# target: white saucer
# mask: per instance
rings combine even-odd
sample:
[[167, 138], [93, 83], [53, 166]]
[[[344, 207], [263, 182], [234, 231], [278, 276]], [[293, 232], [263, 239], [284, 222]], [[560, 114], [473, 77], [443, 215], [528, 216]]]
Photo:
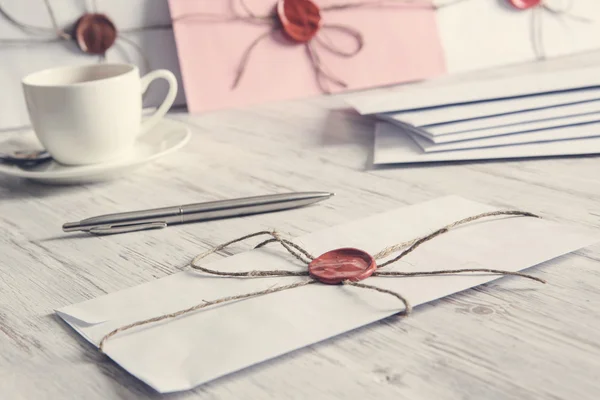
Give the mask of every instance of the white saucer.
[[[168, 154], [184, 146], [190, 138], [190, 132], [187, 126], [179, 122], [167, 119], [163, 119], [156, 127], [139, 138], [130, 153], [118, 159], [99, 164], [76, 166], [71, 166], [60, 164], [54, 161], [49, 162], [30, 169], [25, 169], [10, 165], [0, 164], [0, 175], [5, 175], [22, 178], [53, 184], [71, 184], [103, 181], [116, 178], [141, 166]], [[14, 134], [0, 135], [0, 150], [5, 151], [24, 149], [42, 149], [32, 130]]]

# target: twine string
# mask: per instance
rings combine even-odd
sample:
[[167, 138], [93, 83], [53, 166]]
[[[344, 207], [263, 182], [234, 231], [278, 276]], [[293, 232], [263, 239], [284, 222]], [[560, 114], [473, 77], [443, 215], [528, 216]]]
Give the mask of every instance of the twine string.
[[263, 18], [255, 15], [247, 5], [244, 0], [239, 0], [239, 2], [246, 13], [246, 15], [242, 15], [238, 14], [234, 5], [235, 0], [229, 0], [228, 3], [230, 16], [225, 16], [221, 14], [202, 12], [195, 12], [187, 14], [183, 14], [177, 17], [172, 17], [172, 23], [189, 21], [212, 22], [222, 22], [245, 21], [251, 22], [255, 20], [263, 19]]
[[328, 94], [332, 92], [329, 86], [329, 83], [332, 83], [341, 87], [345, 87], [348, 85], [343, 81], [335, 77], [335, 76], [328, 72], [325, 65], [323, 64], [319, 55], [314, 47], [313, 43], [307, 42], [305, 44], [308, 56], [311, 61], [317, 82], [318, 85], [321, 91]]
[[547, 58], [547, 54], [544, 43], [544, 39], [543, 16], [544, 12], [548, 12], [552, 16], [556, 18], [566, 29], [567, 27], [564, 23], [564, 19], [570, 19], [577, 22], [584, 23], [590, 23], [594, 21], [593, 19], [585, 16], [576, 15], [570, 12], [574, 5], [574, 0], [566, 0], [563, 6], [558, 5], [552, 6], [545, 0], [541, 5], [533, 9], [531, 15], [531, 43], [537, 59], [542, 60]]
[[[251, 17], [257, 18], [259, 16], [255, 14], [248, 5], [245, 0], [239, 0], [240, 3], [244, 11]], [[230, 5], [231, 9], [235, 11], [235, 7], [233, 5], [233, 1], [234, 0], [230, 1]]]
[[236, 69], [234, 80], [232, 85], [232, 89], [236, 88], [244, 74], [251, 55], [253, 51], [259, 43], [272, 34], [273, 30], [270, 30], [260, 35], [252, 41], [250, 45], [246, 48], [242, 55], [241, 59]]
[[542, 60], [546, 58], [545, 46], [543, 45], [544, 39], [543, 20], [543, 16], [544, 8], [537, 8], [532, 10], [531, 17], [531, 42], [536, 58]]
[[398, 293], [393, 291], [375, 286], [362, 283], [356, 282], [349, 280], [343, 280], [342, 284], [375, 291], [391, 295], [399, 299], [404, 305], [404, 310], [401, 312], [405, 315], [412, 313], [412, 307], [409, 301], [405, 297]]
[[[394, 8], [398, 7], [416, 9], [436, 9], [447, 6], [449, 4], [437, 5], [426, 0], [380, 0], [378, 1], [372, 1], [350, 2], [338, 4], [333, 4], [319, 8], [323, 11], [339, 11], [360, 8]], [[470, 0], [455, 0], [452, 4], [461, 2]]]
[[103, 337], [99, 345], [100, 352], [102, 351], [107, 340], [119, 333], [139, 326], [174, 318], [211, 306], [224, 303], [278, 292], [312, 284], [318, 282], [314, 280], [307, 280], [284, 286], [274, 287], [264, 290], [251, 293], [225, 297], [210, 301], [205, 301], [186, 309], [136, 322], [120, 327], [112, 331]]
[[[233, 244], [241, 242], [251, 238], [268, 235], [270, 239], [262, 241], [254, 249], [276, 242], [280, 244], [293, 256], [304, 264], [308, 264], [314, 259], [309, 252], [293, 242], [281, 238], [277, 232], [271, 231], [259, 231], [232, 240], [214, 247], [195, 257], [190, 264], [192, 268], [212, 275], [234, 277], [265, 277], [308, 276], [308, 271], [269, 270], [261, 271], [237, 271], [229, 272], [214, 270], [199, 265], [200, 260]], [[119, 333], [139, 326], [174, 318], [214, 305], [268, 294], [317, 283], [316, 279], [312, 278], [288, 285], [272, 287], [268, 289], [234, 296], [230, 296], [210, 301], [206, 301], [183, 310], [131, 323], [113, 330], [103, 337], [99, 345], [102, 352], [108, 339]], [[540, 218], [536, 215], [528, 212], [513, 210], [482, 213], [458, 220], [432, 232], [428, 235], [389, 247], [376, 254], [375, 259], [381, 259], [401, 249], [405, 249], [398, 256], [377, 266], [380, 268], [398, 261], [426, 242], [446, 233], [459, 226], [485, 218], [500, 216], [515, 216]], [[495, 269], [474, 268], [464, 269], [407, 272], [375, 270], [373, 276], [406, 277], [456, 274], [473, 272], [522, 277], [542, 283], [547, 283], [543, 279], [523, 273]], [[399, 293], [375, 286], [348, 280], [344, 280], [341, 284], [375, 291], [393, 296], [403, 302], [404, 308], [400, 313], [407, 315], [411, 312], [412, 307], [409, 301]]]
[[396, 257], [379, 265], [378, 264], [378, 269], [394, 263], [400, 260], [420, 246], [424, 243], [457, 227], [480, 219], [498, 216], [519, 216], [539, 218], [537, 215], [527, 212], [515, 210], [509, 210], [505, 211], [499, 211], [485, 212], [456, 221], [441, 228], [425, 236], [387, 248], [373, 257], [376, 259], [381, 259], [407, 246], [409, 246]]
[[271, 17], [248, 16], [238, 15], [229, 15], [229, 16], [212, 13], [197, 12], [195, 13], [185, 14], [172, 18], [172, 23], [185, 22], [219, 23], [233, 22], [242, 21], [240, 22], [254, 23], [260, 25], [272, 25]]
[[272, 237], [272, 238], [257, 245], [255, 249], [262, 247], [268, 243], [277, 242], [281, 244], [290, 254], [303, 263], [308, 265], [313, 258], [310, 254], [299, 246], [287, 240], [281, 239], [278, 233], [273, 231], [260, 231], [233, 240], [222, 244], [211, 249], [195, 257], [190, 264], [191, 268], [215, 275], [235, 277], [256, 277], [279, 276], [308, 276], [308, 270], [302, 271], [275, 270], [267, 271], [259, 271], [255, 270], [246, 272], [226, 272], [209, 269], [200, 265], [199, 261], [214, 253], [222, 250], [231, 245], [254, 237], [267, 235]]
[[48, 12], [53, 28], [54, 31], [58, 37], [68, 40], [71, 39], [71, 35], [68, 34], [61, 29], [58, 24], [56, 16], [54, 12], [54, 10], [50, 3], [50, 0], [44, 0], [44, 3]]
[[[330, 52], [338, 56], [349, 58], [354, 56], [360, 52], [364, 46], [364, 39], [359, 31], [348, 26], [329, 24], [325, 24], [321, 28], [319, 35], [315, 36], [315, 41]], [[345, 50], [335, 44], [326, 33], [327, 30], [336, 31], [348, 35], [354, 42], [354, 47], [350, 50]]]
[[[47, 44], [73, 40], [73, 36], [60, 27], [50, 0], [44, 0], [44, 4], [49, 16], [53, 28], [35, 26], [21, 21], [16, 18], [0, 3], [0, 16], [4, 17], [7, 21], [24, 32], [49, 35], [54, 36], [43, 39], [36, 38], [26, 39], [19, 38], [11, 39], [0, 38], [0, 45], [14, 46]], [[119, 39], [133, 47], [142, 59], [143, 68], [147, 73], [150, 69], [150, 61], [139, 44], [128, 38], [122, 34], [136, 33], [153, 30], [171, 29], [173, 24], [156, 24], [151, 26], [133, 28], [119, 31]], [[97, 12], [97, 4], [93, 0], [92, 5], [93, 12]], [[104, 62], [107, 56], [102, 54], [99, 58], [99, 62]]]
[[[131, 39], [121, 34], [119, 37], [122, 41], [128, 44], [136, 50], [141, 57], [143, 66], [143, 71], [148, 72], [150, 72], [151, 68], [149, 59], [148, 58], [140, 45]], [[100, 56], [104, 61], [106, 59], [106, 55], [104, 54]], [[143, 93], [146, 94], [147, 92]]]
[[302, 260], [305, 264], [309, 264], [315, 257], [313, 256], [304, 249], [302, 248], [298, 245], [288, 240], [284, 239], [269, 239], [262, 242], [260, 243], [253, 248], [257, 249], [271, 243], [280, 241], [297, 250], [302, 254], [308, 259], [308, 261], [304, 260]]
[[25, 32], [32, 31], [36, 31], [37, 34], [41, 32], [46, 33], [53, 32], [53, 30], [49, 28], [32, 25], [20, 21], [7, 11], [2, 3], [0, 3], [0, 14], [10, 23], [14, 26]]
[[[209, 23], [242, 22], [270, 26], [269, 30], [261, 34], [249, 43], [245, 49], [236, 68], [231, 87], [232, 91], [238, 87], [250, 61], [252, 55], [259, 44], [274, 33], [283, 30], [275, 12], [268, 15], [259, 15], [253, 11], [244, 0], [238, 0], [245, 14], [238, 14], [230, 0], [230, 15], [226, 16], [212, 13], [196, 13], [186, 14], [173, 18], [173, 23], [191, 21]], [[329, 52], [337, 56], [349, 58], [358, 54], [364, 46], [364, 40], [362, 35], [359, 31], [348, 26], [335, 24], [324, 24], [319, 28], [319, 32], [314, 38], [316, 43]], [[347, 83], [329, 71], [313, 44], [309, 41], [305, 43], [305, 48], [314, 72], [319, 89], [324, 93], [331, 93], [330, 83], [341, 87], [347, 87]], [[384, 0], [380, 1], [373, 1], [351, 2], [320, 7], [321, 12], [362, 8], [379, 8], [385, 6], [409, 6], [413, 8], [435, 9], [434, 4], [411, 0]], [[326, 35], [325, 30], [332, 30], [347, 35], [354, 41], [355, 45], [352, 50], [345, 50], [335, 45]], [[307, 25], [307, 16], [303, 15]]]
[[[233, 82], [232, 89], [237, 87], [244, 73], [253, 51], [261, 41], [280, 28], [274, 21], [274, 15], [260, 16], [253, 12], [244, 0], [238, 0], [246, 15], [237, 14], [231, 0], [231, 8], [232, 16], [228, 16], [206, 13], [196, 13], [184, 15], [173, 19], [173, 23], [180, 21], [193, 20], [204, 22], [229, 22], [240, 21], [260, 25], [268, 25], [272, 27], [271, 31], [261, 35], [251, 43], [244, 52], [236, 70]], [[54, 34], [56, 38], [38, 39], [0, 39], [0, 45], [37, 45], [72, 40], [72, 36], [59, 26], [50, 0], [44, 0], [53, 28], [41, 27], [22, 22], [13, 16], [0, 3], [0, 15], [13, 25], [26, 32], [38, 34]], [[532, 11], [531, 16], [531, 42], [537, 59], [545, 59], [547, 55], [544, 46], [543, 19], [543, 10], [560, 19], [566, 18], [585, 23], [593, 22], [591, 18], [572, 14], [571, 10], [574, 4], [574, 0], [566, 0], [566, 4], [553, 6], [546, 2]], [[382, 0], [378, 1], [348, 2], [321, 7], [321, 11], [328, 11], [345, 10], [359, 8], [404, 7], [430, 9], [437, 10], [471, 0], [455, 0], [440, 4], [435, 4], [414, 0]], [[338, 56], [351, 57], [359, 53], [363, 46], [363, 39], [361, 33], [349, 27], [332, 25], [324, 25], [320, 29], [334, 28], [349, 34], [358, 44], [354, 51], [344, 51], [336, 46], [321, 32], [315, 36], [315, 41], [329, 52]], [[314, 48], [307, 45], [307, 51], [317, 78], [317, 82], [321, 90], [326, 93], [330, 93], [327, 81], [343, 87], [348, 85], [328, 71]], [[130, 39], [126, 38], [121, 34], [134, 33], [152, 30], [172, 29], [173, 24], [157, 24], [149, 26], [133, 28], [121, 31], [119, 37], [133, 47], [141, 55], [145, 70], [150, 70], [149, 61], [142, 48]], [[96, 12], [98, 8], [94, 0], [92, 9]], [[106, 57], [100, 57], [101, 61]]]
[[461, 3], [469, 1], [473, 1], [471, 0], [452, 0], [441, 4], [431, 4], [433, 8], [433, 9], [438, 10]]
[[[258, 244], [255, 249], [262, 247], [267, 244], [273, 242], [279, 242], [286, 250], [300, 261], [308, 265], [314, 258], [311, 254], [292, 242], [281, 238], [277, 232], [273, 231], [267, 231], [265, 230], [246, 235], [217, 246], [197, 256], [193, 259], [192, 264], [196, 264], [200, 260], [210, 255], [229, 247], [230, 245], [244, 241], [248, 239], [264, 235], [271, 236], [271, 239], [265, 241]], [[294, 249], [298, 250], [300, 254], [294, 250]], [[303, 255], [306, 259], [302, 258]]]
[[475, 273], [484, 273], [517, 276], [533, 280], [542, 283], [547, 283], [546, 281], [540, 278], [524, 273], [493, 269], [479, 268], [473, 269], [461, 269], [447, 270], [406, 272], [392, 271], [375, 271], [372, 276], [379, 276], [412, 277], [436, 275], [459, 274], [472, 272]]

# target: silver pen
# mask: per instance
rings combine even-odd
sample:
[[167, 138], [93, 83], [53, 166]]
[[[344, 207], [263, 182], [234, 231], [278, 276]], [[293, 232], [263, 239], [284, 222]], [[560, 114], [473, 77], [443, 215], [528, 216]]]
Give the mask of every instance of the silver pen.
[[64, 223], [63, 228], [64, 232], [83, 231], [95, 234], [110, 234], [131, 232], [140, 230], [165, 228], [169, 225], [191, 222], [195, 222], [277, 211], [304, 206], [325, 200], [334, 195], [333, 193], [321, 192], [299, 192], [250, 197], [161, 208], [104, 215], [85, 219], [78, 222]]

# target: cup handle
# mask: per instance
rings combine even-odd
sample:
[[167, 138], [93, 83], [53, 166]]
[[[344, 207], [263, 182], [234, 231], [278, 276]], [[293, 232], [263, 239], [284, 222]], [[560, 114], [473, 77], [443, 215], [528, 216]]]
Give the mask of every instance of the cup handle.
[[165, 115], [169, 110], [173, 103], [176, 97], [178, 88], [176, 76], [171, 71], [163, 69], [159, 69], [148, 73], [141, 78], [141, 94], [146, 92], [151, 82], [159, 78], [163, 78], [168, 82], [169, 86], [168, 92], [164, 100], [153, 115], [141, 124], [140, 135], [145, 133], [157, 124]]

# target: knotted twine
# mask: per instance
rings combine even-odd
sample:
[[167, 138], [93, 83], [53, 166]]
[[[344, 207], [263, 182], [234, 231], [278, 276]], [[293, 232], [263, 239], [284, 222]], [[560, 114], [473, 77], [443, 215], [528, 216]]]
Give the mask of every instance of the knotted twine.
[[[173, 18], [173, 23], [190, 22], [212, 23], [243, 22], [267, 26], [268, 30], [256, 37], [243, 52], [235, 73], [231, 89], [237, 88], [243, 76], [253, 52], [261, 42], [277, 33], [281, 33], [291, 42], [304, 45], [315, 75], [316, 81], [321, 92], [329, 94], [332, 90], [330, 84], [343, 88], [347, 87], [347, 83], [330, 72], [322, 60], [316, 45], [337, 57], [350, 58], [361, 52], [365, 44], [363, 36], [359, 30], [347, 25], [322, 23], [322, 13], [345, 10], [374, 8], [381, 9], [386, 8], [425, 9], [435, 10], [467, 0], [454, 0], [445, 4], [437, 5], [427, 0], [391, 0], [355, 1], [319, 7], [310, 0], [278, 0], [273, 3], [277, 4], [269, 15], [260, 15], [252, 11], [245, 0], [239, 0], [243, 13], [237, 12], [231, 0], [229, 15], [223, 15], [203, 12], [180, 15]], [[355, 42], [351, 50], [344, 49], [337, 45], [326, 35], [327, 31], [344, 34]]]
[[[377, 269], [372, 276], [408, 277], [469, 273], [473, 272], [516, 276], [534, 280], [541, 283], [547, 283], [543, 279], [523, 273], [494, 269], [477, 268], [410, 272], [394, 271], [380, 271], [380, 269], [397, 262], [425, 243], [442, 235], [459, 226], [481, 219], [500, 216], [513, 216], [541, 218], [532, 213], [515, 210], [507, 210], [482, 213], [456, 221], [432, 232], [425, 236], [420, 237], [388, 247], [373, 256], [374, 260], [381, 260], [399, 251], [398, 255], [377, 265]], [[222, 250], [231, 245], [252, 238], [262, 236], [270, 236], [270, 238], [258, 244], [255, 249], [260, 248], [270, 243], [278, 243], [294, 257], [305, 265], [309, 265], [315, 258], [306, 250], [289, 240], [281, 238], [276, 231], [258, 231], [219, 245], [195, 257], [190, 264], [191, 268], [213, 275], [228, 277], [245, 277], [249, 278], [303, 276], [310, 276], [309, 271], [267, 270], [256, 270], [245, 272], [229, 272], [210, 269], [200, 265], [199, 261], [212, 254]], [[117, 334], [140, 326], [175, 318], [215, 305], [274, 293], [322, 282], [311, 276], [310, 279], [287, 285], [272, 287], [265, 290], [225, 297], [200, 303], [188, 308], [128, 324], [115, 329], [104, 336], [99, 345], [99, 350], [103, 352], [105, 344], [109, 339]], [[412, 307], [408, 300], [401, 294], [393, 291], [347, 279], [341, 282], [342, 284], [375, 291], [393, 296], [401, 301], [405, 307], [398, 313], [406, 315], [410, 314]]]
[[[346, 83], [329, 72], [316, 49], [313, 41], [329, 52], [340, 57], [351, 58], [363, 49], [364, 41], [361, 33], [347, 25], [321, 24], [321, 11], [339, 11], [356, 8], [374, 8], [402, 6], [415, 9], [420, 8], [436, 10], [465, 0], [454, 0], [444, 5], [436, 5], [426, 0], [380, 0], [342, 3], [319, 8], [310, 0], [280, 0], [276, 2], [277, 6], [271, 14], [262, 16], [253, 12], [244, 0], [238, 0], [245, 14], [238, 14], [233, 5], [234, 0], [229, 0], [230, 8], [230, 15], [219, 15], [208, 13], [195, 13], [183, 15], [173, 18], [172, 22], [198, 21], [206, 23], [239, 21], [271, 27], [268, 31], [255, 38], [243, 53], [232, 84], [232, 90], [237, 87], [244, 73], [252, 52], [261, 41], [276, 32], [284, 32], [286, 37], [294, 42], [305, 44], [309, 58], [314, 70], [319, 88], [324, 93], [331, 93], [328, 82], [346, 88]], [[0, 45], [34, 45], [74, 41], [82, 52], [99, 56], [99, 62], [105, 61], [106, 57], [105, 53], [119, 39], [134, 47], [141, 56], [146, 71], [150, 70], [148, 59], [139, 45], [121, 34], [158, 29], [171, 29], [173, 24], [160, 24], [119, 31], [107, 15], [97, 12], [96, 0], [92, 0], [94, 11], [81, 16], [71, 30], [59, 27], [54, 11], [49, 0], [43, 0], [53, 27], [49, 28], [36, 26], [20, 21], [14, 17], [0, 4], [0, 15], [13, 25], [26, 32], [37, 35], [42, 34], [45, 38], [17, 39], [0, 39]], [[325, 34], [325, 30], [336, 31], [348, 35], [354, 42], [354, 47], [349, 51], [335, 45]], [[321, 32], [320, 36], [316, 35], [317, 31]]]
[[150, 69], [149, 61], [141, 47], [132, 40], [122, 35], [151, 30], [171, 29], [172, 24], [159, 24], [118, 31], [116, 27], [107, 15], [97, 12], [96, 0], [92, 0], [93, 12], [87, 12], [78, 19], [72, 28], [60, 28], [54, 10], [49, 0], [44, 0], [44, 4], [52, 24], [52, 28], [36, 26], [21, 21], [13, 16], [0, 4], [0, 16], [4, 17], [7, 21], [24, 32], [43, 37], [22, 39], [12, 39], [0, 38], [0, 46], [39, 45], [64, 42], [75, 42], [80, 50], [84, 53], [99, 56], [99, 63], [106, 60], [106, 51], [114, 45], [118, 45], [117, 41], [120, 40], [130, 45], [138, 52], [142, 59], [144, 69], [147, 73]]
[[583, 23], [591, 23], [593, 20], [589, 18], [572, 14], [571, 11], [574, 5], [574, 0], [566, 0], [562, 7], [559, 5], [553, 6], [546, 0], [541, 0], [536, 4], [529, 6], [520, 6], [515, 5], [521, 0], [509, 0], [514, 7], [521, 10], [531, 9], [531, 36], [530, 38], [535, 55], [538, 60], [546, 59], [547, 55], [544, 43], [544, 31], [543, 26], [544, 14], [548, 14], [556, 18], [560, 21], [564, 18]]
[[[574, 4], [574, 0], [564, 0], [564, 4], [552, 5], [546, 0], [503, 0], [516, 10], [521, 11], [531, 11], [530, 35], [530, 41], [537, 60], [542, 60], [547, 58], [544, 42], [544, 37], [543, 20], [544, 14], [548, 14], [556, 18], [562, 22], [564, 18], [584, 23], [590, 23], [593, 21], [591, 18], [575, 15], [571, 13]], [[437, 5], [437, 9], [447, 6], [474, 0], [450, 0], [446, 3]]]
[[[347, 83], [330, 72], [322, 60], [316, 46], [317, 44], [326, 51], [339, 57], [352, 58], [361, 52], [365, 44], [364, 38], [360, 31], [346, 25], [322, 23], [322, 13], [354, 9], [405, 7], [407, 9], [427, 9], [437, 11], [444, 8], [473, 0], [449, 0], [443, 3], [437, 3], [426, 0], [390, 0], [356, 1], [319, 7], [311, 0], [277, 0], [273, 12], [267, 15], [259, 15], [252, 11], [245, 0], [238, 1], [244, 13], [240, 14], [236, 11], [231, 0], [230, 5], [230, 15], [223, 15], [207, 13], [190, 13], [173, 18], [173, 23], [189, 21], [188, 22], [214, 23], [225, 22], [243, 22], [270, 27], [269, 29], [255, 38], [243, 52], [235, 73], [231, 89], [237, 88], [245, 72], [253, 51], [265, 39], [280, 31], [289, 41], [304, 45], [315, 75], [318, 87], [324, 93], [328, 94], [332, 92], [330, 84], [343, 88], [347, 88]], [[588, 18], [577, 16], [570, 13], [574, 0], [565, 0], [569, 2], [563, 7], [553, 7], [544, 0], [540, 0], [536, 6], [519, 6], [521, 0], [505, 0], [520, 11], [532, 7], [531, 35], [530, 39], [537, 59], [546, 59], [546, 53], [543, 43], [542, 13], [547, 12], [558, 18], [564, 17], [583, 22], [591, 22]], [[346, 35], [354, 41], [354, 47], [348, 51], [338, 46], [326, 35], [326, 31], [335, 31]]]
[[[266, 16], [260, 16], [251, 11], [245, 0], [238, 0], [246, 15], [237, 14], [232, 5], [230, 16], [223, 16], [206, 13], [191, 13], [174, 18], [173, 22], [206, 18], [205, 22], [225, 22], [242, 21], [257, 24], [267, 24], [272, 29], [258, 36], [243, 53], [233, 81], [232, 90], [237, 87], [244, 73], [251, 54], [257, 45], [264, 39], [279, 31], [284, 31], [288, 39], [305, 44], [310, 61], [313, 66], [319, 87], [323, 93], [332, 93], [327, 82], [346, 88], [346, 83], [329, 72], [312, 43], [313, 39], [326, 50], [338, 56], [349, 58], [354, 56], [362, 50], [364, 41], [361, 33], [349, 26], [320, 24], [320, 11], [331, 11], [358, 8], [403, 6], [436, 10], [471, 0], [451, 0], [441, 4], [415, 0], [382, 0], [344, 3], [319, 8], [309, 0], [289, 0], [296, 14], [293, 20], [286, 19], [286, 13], [274, 12]], [[13, 25], [29, 33], [50, 35], [54, 37], [37, 39], [0, 39], [0, 45], [12, 45], [45, 44], [59, 42], [75, 41], [82, 52], [100, 56], [99, 61], [104, 61], [106, 52], [119, 39], [134, 47], [141, 57], [146, 71], [150, 70], [149, 61], [139, 45], [121, 34], [158, 29], [171, 29], [173, 24], [160, 24], [119, 31], [106, 15], [97, 13], [96, 0], [92, 0], [94, 12], [84, 14], [75, 24], [72, 30], [60, 28], [49, 0], [44, 0], [53, 28], [39, 27], [22, 22], [15, 18], [0, 5], [0, 15]], [[567, 18], [581, 22], [593, 22], [590, 18], [570, 14], [575, 0], [567, 0], [563, 7], [550, 5], [546, 0], [505, 0], [517, 10], [531, 10], [531, 33], [530, 40], [537, 59], [546, 59], [546, 53], [543, 41], [543, 14], [547, 12], [558, 18]], [[335, 46], [322, 30], [335, 30], [349, 35], [355, 42], [355, 48], [349, 51]], [[288, 32], [286, 22], [297, 34]], [[321, 30], [321, 37], [315, 34]], [[280, 4], [286, 3], [280, 0]]]

